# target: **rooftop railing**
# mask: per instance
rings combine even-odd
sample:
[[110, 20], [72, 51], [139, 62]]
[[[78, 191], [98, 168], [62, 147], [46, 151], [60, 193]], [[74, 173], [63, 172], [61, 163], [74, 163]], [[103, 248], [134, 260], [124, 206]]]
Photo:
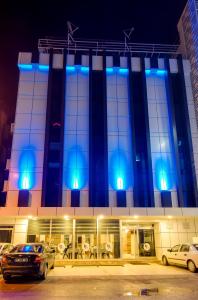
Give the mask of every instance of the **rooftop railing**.
[[163, 54], [169, 54], [176, 55], [180, 53], [179, 49], [179, 45], [161, 44], [156, 44], [134, 43], [129, 43], [113, 41], [105, 41], [85, 40], [81, 40], [75, 39], [75, 41], [64, 39], [44, 38], [46, 39], [39, 39], [38, 44], [38, 48], [40, 52], [48, 52], [51, 48], [55, 51], [60, 52], [65, 49], [68, 51], [87, 51], [91, 50], [97, 52], [105, 51], [107, 52], [130, 53]]

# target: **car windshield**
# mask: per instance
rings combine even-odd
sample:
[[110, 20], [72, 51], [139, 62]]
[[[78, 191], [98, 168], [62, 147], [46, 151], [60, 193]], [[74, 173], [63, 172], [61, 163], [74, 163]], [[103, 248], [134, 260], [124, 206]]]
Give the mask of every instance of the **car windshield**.
[[193, 245], [196, 249], [197, 251], [198, 249], [198, 244], [193, 244]]
[[26, 245], [22, 244], [24, 245], [18, 245], [13, 248], [10, 253], [23, 253], [21, 252], [25, 253], [23, 252], [34, 253], [42, 253], [43, 248], [42, 245]]

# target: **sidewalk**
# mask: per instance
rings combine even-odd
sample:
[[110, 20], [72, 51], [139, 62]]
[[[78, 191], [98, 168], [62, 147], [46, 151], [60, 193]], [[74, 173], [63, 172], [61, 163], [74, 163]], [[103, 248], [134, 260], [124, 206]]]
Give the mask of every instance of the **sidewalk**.
[[173, 266], [165, 266], [155, 263], [144, 265], [138, 265], [126, 264], [123, 266], [73, 266], [57, 267], [49, 272], [48, 276], [80, 276], [84, 277], [89, 276], [121, 276], [119, 275], [128, 276], [158, 276], [156, 275], [164, 276], [162, 275], [169, 276], [182, 276], [180, 275], [189, 276], [198, 276], [198, 274], [191, 273], [186, 269]]

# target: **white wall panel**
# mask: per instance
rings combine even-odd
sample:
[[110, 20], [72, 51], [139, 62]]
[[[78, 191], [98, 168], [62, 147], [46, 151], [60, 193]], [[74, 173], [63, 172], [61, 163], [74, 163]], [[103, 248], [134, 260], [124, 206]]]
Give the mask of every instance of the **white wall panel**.
[[169, 59], [170, 71], [172, 73], [178, 73], [178, 68], [177, 59]]
[[63, 206], [71, 206], [71, 190], [75, 188], [75, 181], [78, 181], [78, 189], [80, 189], [80, 206], [88, 207], [88, 176], [89, 154], [89, 73], [82, 71], [80, 66], [75, 66], [74, 71], [67, 70], [66, 79], [66, 96], [65, 117], [64, 140], [64, 154], [63, 171], [64, 175], [63, 186], [63, 195], [62, 202]]
[[113, 56], [106, 56], [106, 67], [109, 68], [113, 67]]
[[53, 54], [53, 60], [52, 67], [55, 69], [62, 69], [63, 67], [63, 54]]
[[67, 65], [72, 66], [74, 65], [74, 55], [72, 54], [67, 54]]
[[101, 56], [92, 56], [92, 62], [93, 70], [103, 70], [103, 57]]
[[[20, 177], [23, 172], [21, 161], [22, 155], [28, 151], [31, 151], [33, 160], [32, 163], [33, 164], [31, 171], [33, 182], [30, 188], [30, 195], [33, 191], [37, 191], [32, 198], [31, 206], [38, 207], [41, 202], [42, 176], [43, 162], [43, 153], [45, 138], [45, 123], [46, 117], [47, 95], [48, 72], [40, 70], [37, 64], [32, 64], [32, 71], [26, 71], [21, 65], [20, 69], [19, 84], [17, 100], [17, 106], [15, 118], [15, 125], [13, 137], [13, 144], [11, 156], [11, 161], [8, 186], [8, 195], [6, 205], [13, 206], [17, 206], [18, 199], [18, 189], [24, 188], [19, 184]], [[16, 192], [14, 194], [16, 199], [13, 202], [10, 192]], [[42, 59], [46, 58], [44, 55]], [[44, 64], [43, 60], [42, 64]]]
[[82, 66], [86, 66], [89, 67], [89, 56], [87, 55], [82, 55]]
[[51, 56], [47, 53], [39, 53], [39, 64], [44, 65], [49, 65], [49, 56]]
[[[119, 188], [117, 183], [120, 175], [123, 182], [123, 188], [126, 192], [126, 204], [129, 208], [133, 206], [132, 176], [133, 169], [132, 166], [132, 144], [130, 130], [130, 117], [128, 93], [128, 73], [120, 73], [120, 68], [114, 67], [112, 72], [106, 72], [107, 76], [107, 117], [108, 139], [108, 162], [109, 184], [109, 207], [117, 206], [116, 192]], [[123, 163], [117, 164], [118, 161], [122, 161]]]
[[32, 53], [28, 52], [19, 52], [18, 59], [18, 64], [31, 64], [32, 57]]
[[127, 68], [128, 67], [127, 58], [128, 57], [120, 57], [120, 67], [123, 68]]
[[131, 60], [131, 67], [133, 72], [140, 72], [141, 70], [140, 58], [138, 57], [132, 57]]
[[165, 69], [164, 59], [162, 58], [158, 58], [158, 68], [161, 69]]

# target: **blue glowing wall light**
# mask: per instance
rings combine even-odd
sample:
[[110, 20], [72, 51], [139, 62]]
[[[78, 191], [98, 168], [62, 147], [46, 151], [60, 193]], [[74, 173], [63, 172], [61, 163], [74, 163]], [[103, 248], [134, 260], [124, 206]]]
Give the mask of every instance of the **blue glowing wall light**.
[[123, 74], [128, 74], [129, 70], [126, 68], [112, 67], [107, 67], [106, 69], [106, 73], [111, 74], [115, 73], [119, 73], [125, 75]]
[[30, 71], [36, 68], [37, 68], [41, 71], [49, 71], [49, 65], [33, 64], [18, 64], [19, 69], [25, 71]]
[[19, 69], [22, 70], [32, 70], [33, 69], [33, 65], [31, 64], [18, 64]]
[[167, 158], [160, 158], [156, 160], [155, 166], [155, 170], [157, 187], [160, 191], [166, 191], [170, 190], [173, 186], [173, 180], [171, 171], [170, 160]]
[[87, 66], [82, 66], [78, 65], [72, 66], [67, 65], [66, 68], [67, 71], [69, 72], [73, 72], [78, 70], [84, 73], [88, 73], [89, 71], [89, 67]]
[[31, 147], [24, 148], [22, 151], [19, 161], [19, 179], [18, 186], [19, 184], [19, 189], [25, 190], [29, 190], [33, 188], [35, 184], [35, 169], [36, 163], [35, 156], [35, 152], [34, 148], [30, 146]]
[[119, 149], [119, 150], [114, 151], [110, 158], [109, 165], [109, 176], [110, 184], [114, 190], [126, 190], [131, 186], [133, 185], [132, 170], [132, 168], [130, 168], [130, 165], [123, 150]]
[[160, 76], [165, 76], [167, 73], [167, 71], [163, 69], [146, 69], [145, 72], [147, 76], [151, 75]]
[[49, 65], [38, 65], [39, 70], [44, 71], [49, 71]]
[[72, 190], [79, 190], [83, 188], [86, 184], [88, 179], [86, 159], [80, 146], [77, 145], [70, 148], [68, 152], [66, 163], [66, 171], [64, 175], [64, 180], [67, 187]]

